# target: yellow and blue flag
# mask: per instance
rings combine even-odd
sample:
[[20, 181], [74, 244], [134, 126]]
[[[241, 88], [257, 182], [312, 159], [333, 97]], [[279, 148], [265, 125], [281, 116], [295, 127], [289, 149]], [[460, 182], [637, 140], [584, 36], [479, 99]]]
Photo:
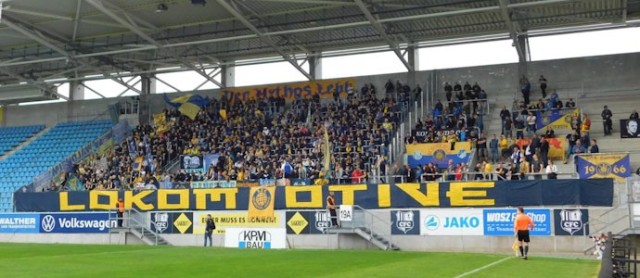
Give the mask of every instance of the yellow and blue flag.
[[615, 154], [591, 154], [579, 155], [577, 160], [578, 166], [578, 172], [580, 179], [607, 178], [612, 178], [622, 180], [631, 175], [631, 167], [628, 153], [620, 154]]
[[554, 129], [571, 129], [573, 119], [580, 116], [580, 108], [574, 109], [568, 109], [560, 110], [556, 109], [549, 111], [544, 112], [540, 111], [536, 112], [536, 129], [540, 130], [550, 126]]
[[259, 186], [261, 187], [253, 187], [250, 189], [248, 213], [249, 217], [274, 217], [275, 188], [273, 187]]
[[164, 96], [165, 102], [171, 106], [177, 109], [184, 115], [188, 117], [194, 121], [199, 111], [210, 102], [201, 96], [197, 95], [190, 94], [186, 94], [186, 95], [175, 98], [171, 100], [165, 94]]

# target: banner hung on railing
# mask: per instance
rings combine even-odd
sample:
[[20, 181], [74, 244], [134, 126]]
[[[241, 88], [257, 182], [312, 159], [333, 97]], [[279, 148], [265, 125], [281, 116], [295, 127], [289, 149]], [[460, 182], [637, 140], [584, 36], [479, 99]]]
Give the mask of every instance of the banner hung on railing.
[[356, 90], [355, 85], [355, 79], [351, 78], [346, 79], [341, 79], [323, 80], [285, 84], [267, 85], [254, 87], [232, 88], [221, 89], [222, 96], [228, 99], [238, 100], [242, 101], [260, 99], [267, 99], [277, 97], [281, 97], [287, 100], [304, 99], [309, 99], [317, 95], [321, 98], [332, 98], [336, 93], [340, 96], [345, 96], [349, 90]]
[[[276, 187], [271, 195], [274, 210], [289, 209], [321, 209], [325, 207], [325, 200], [330, 190], [335, 192], [337, 205], [357, 205], [365, 209], [392, 208], [400, 209], [409, 208], [499, 207], [522, 206], [611, 206], [613, 201], [613, 179], [590, 179], [588, 180], [540, 180], [506, 181], [451, 182], [380, 184], [364, 184], [317, 186], [316, 185]], [[109, 210], [114, 208], [119, 198], [124, 198], [125, 207], [145, 211], [165, 210], [247, 210], [249, 206], [249, 196], [251, 187], [238, 187], [234, 188], [188, 189], [170, 189], [131, 191], [95, 191], [13, 193], [17, 211], [26, 212], [37, 211], [41, 212]], [[261, 196], [256, 196], [258, 205], [266, 204]]]
[[449, 160], [452, 160], [455, 165], [463, 162], [467, 164], [470, 158], [471, 146], [470, 142], [457, 142], [453, 143], [439, 143], [417, 144], [412, 144], [406, 145], [408, 162], [411, 167], [416, 167], [419, 165], [425, 165], [432, 162], [441, 168], [446, 168]]
[[[548, 158], [557, 159], [564, 159], [566, 155], [565, 150], [566, 142], [566, 138], [547, 138], [545, 139], [549, 144], [549, 151], [547, 155]], [[522, 147], [527, 145], [531, 142], [531, 138], [524, 138], [522, 139], [518, 139], [516, 142], [517, 145], [522, 148]]]
[[623, 138], [636, 138], [640, 137], [640, 130], [638, 130], [638, 120], [632, 119], [621, 119], [620, 122], [620, 137]]
[[540, 111], [536, 112], [536, 126], [537, 130], [543, 130], [549, 127], [555, 130], [568, 130], [572, 129], [572, 123], [576, 118], [580, 116], [580, 108], [574, 109], [554, 109], [547, 111]]
[[613, 178], [619, 180], [623, 180], [631, 175], [632, 171], [629, 154], [617, 154], [613, 153], [609, 154], [603, 153], [601, 154], [587, 154], [578, 156], [578, 172], [580, 179], [607, 178]]
[[203, 156], [199, 155], [182, 155], [180, 158], [180, 169], [190, 173], [200, 172], [201, 173], [205, 172], [205, 170], [203, 160]]

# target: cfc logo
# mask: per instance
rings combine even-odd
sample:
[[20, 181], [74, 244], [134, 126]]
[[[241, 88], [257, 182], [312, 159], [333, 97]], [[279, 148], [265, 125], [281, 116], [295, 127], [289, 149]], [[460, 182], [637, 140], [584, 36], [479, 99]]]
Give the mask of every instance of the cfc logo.
[[396, 228], [406, 234], [407, 232], [411, 231], [414, 227], [414, 212], [412, 211], [397, 211], [396, 214]]

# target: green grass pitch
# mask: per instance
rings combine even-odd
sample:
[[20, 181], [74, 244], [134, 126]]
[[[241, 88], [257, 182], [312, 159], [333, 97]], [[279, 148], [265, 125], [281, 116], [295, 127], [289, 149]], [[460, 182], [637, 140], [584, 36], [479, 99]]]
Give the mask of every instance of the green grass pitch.
[[460, 253], [397, 252], [370, 250], [252, 250], [194, 247], [166, 247], [98, 245], [38, 244], [22, 244], [0, 243], [0, 277], [79, 277], [86, 278], [109, 277], [261, 277], [435, 277], [457, 277], [462, 274], [481, 269], [462, 277], [541, 277], [545, 278], [562, 277], [595, 277], [599, 269], [599, 262], [587, 259], [570, 259], [532, 256], [526, 261], [518, 258], [501, 255]]

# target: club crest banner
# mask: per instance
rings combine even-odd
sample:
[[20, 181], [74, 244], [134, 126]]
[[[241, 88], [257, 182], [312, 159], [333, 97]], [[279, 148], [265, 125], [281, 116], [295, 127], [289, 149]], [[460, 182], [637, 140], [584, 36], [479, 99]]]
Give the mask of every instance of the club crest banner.
[[578, 155], [578, 172], [580, 179], [607, 178], [612, 178], [622, 180], [630, 176], [631, 174], [631, 168], [629, 154], [590, 154], [586, 155]]
[[249, 210], [248, 208], [249, 217], [273, 217], [274, 211], [274, 207], [275, 187], [251, 187], [249, 197]]
[[419, 165], [424, 165], [432, 162], [441, 168], [446, 168], [449, 160], [453, 160], [454, 164], [465, 162], [465, 163], [469, 161], [471, 150], [471, 144], [468, 142], [456, 142], [454, 143], [440, 143], [418, 144], [410, 144], [406, 146], [408, 162], [411, 167], [416, 167]]
[[550, 111], [540, 111], [536, 112], [536, 129], [540, 130], [544, 129], [549, 126], [555, 130], [560, 129], [571, 129], [573, 119], [580, 115], [580, 109], [576, 108], [577, 109], [554, 109]]

